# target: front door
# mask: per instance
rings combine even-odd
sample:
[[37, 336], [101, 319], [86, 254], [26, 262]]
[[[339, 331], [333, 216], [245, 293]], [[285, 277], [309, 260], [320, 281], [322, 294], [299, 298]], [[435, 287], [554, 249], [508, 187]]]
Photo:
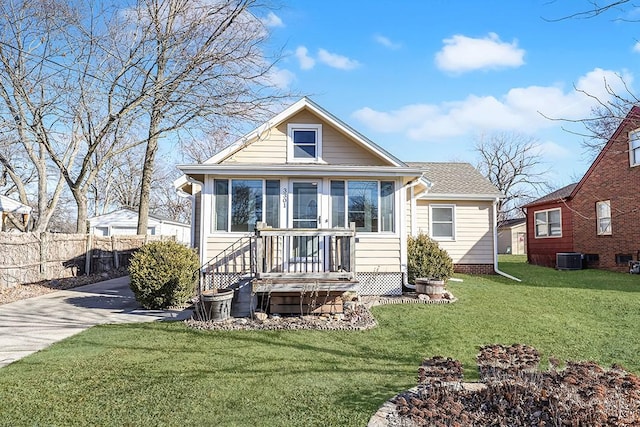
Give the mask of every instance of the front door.
[[318, 181], [305, 181], [303, 182], [293, 182], [291, 191], [292, 197], [291, 228], [309, 228], [313, 229], [318, 228], [319, 211], [318, 206], [318, 196], [320, 184]]
[[317, 236], [305, 235], [302, 229], [320, 229], [320, 212], [319, 204], [320, 198], [321, 182], [317, 180], [291, 181], [291, 200], [289, 214], [289, 228], [300, 229], [301, 234], [293, 236], [289, 242], [290, 254], [288, 271], [293, 272], [314, 272], [323, 271], [324, 247], [323, 239]]

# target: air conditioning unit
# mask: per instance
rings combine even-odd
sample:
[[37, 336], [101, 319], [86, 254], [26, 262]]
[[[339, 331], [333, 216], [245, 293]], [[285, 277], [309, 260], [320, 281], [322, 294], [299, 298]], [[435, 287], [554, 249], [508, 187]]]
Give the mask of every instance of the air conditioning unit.
[[578, 270], [582, 269], [582, 254], [574, 252], [569, 252], [565, 253], [556, 253], [556, 268], [559, 270]]

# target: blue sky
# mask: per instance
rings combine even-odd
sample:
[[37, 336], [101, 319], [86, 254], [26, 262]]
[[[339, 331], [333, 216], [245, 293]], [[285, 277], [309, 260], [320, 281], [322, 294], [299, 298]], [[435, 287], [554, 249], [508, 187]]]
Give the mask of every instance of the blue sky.
[[278, 66], [276, 75], [281, 84], [313, 100], [401, 159], [413, 161], [467, 161], [475, 164], [474, 144], [480, 136], [513, 131], [533, 136], [540, 141], [540, 152], [551, 171], [548, 177], [555, 189], [579, 179], [591, 161], [580, 146], [582, 138], [560, 129], [573, 125], [544, 118], [541, 114], [564, 119], [588, 118], [594, 101], [574, 90], [574, 86], [606, 99], [604, 80], [616, 89], [622, 87], [618, 75], [633, 89], [635, 71], [640, 61], [640, 48], [636, 47], [640, 23], [623, 22], [634, 17], [627, 11], [614, 11], [592, 19], [550, 20], [588, 9], [589, 1], [516, 0], [450, 1], [441, 0], [407, 1], [368, 0], [336, 1], [284, 0], [281, 7], [265, 19], [271, 28], [273, 46], [284, 46], [284, 57]]

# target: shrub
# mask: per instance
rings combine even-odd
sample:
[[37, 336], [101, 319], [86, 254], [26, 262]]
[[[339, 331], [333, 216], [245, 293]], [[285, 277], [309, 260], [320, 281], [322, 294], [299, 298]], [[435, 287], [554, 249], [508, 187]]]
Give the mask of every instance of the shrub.
[[437, 243], [425, 234], [421, 233], [417, 237], [409, 236], [408, 241], [408, 278], [409, 282], [414, 283], [415, 278], [431, 278], [441, 280], [447, 280], [453, 273], [453, 263], [451, 258], [445, 250], [441, 249]]
[[197, 255], [193, 250], [173, 241], [165, 241], [163, 242], [154, 242], [144, 245], [132, 256], [129, 269], [130, 279], [130, 286], [138, 302], [147, 309], [160, 309], [184, 304], [193, 296], [198, 278], [199, 259]]

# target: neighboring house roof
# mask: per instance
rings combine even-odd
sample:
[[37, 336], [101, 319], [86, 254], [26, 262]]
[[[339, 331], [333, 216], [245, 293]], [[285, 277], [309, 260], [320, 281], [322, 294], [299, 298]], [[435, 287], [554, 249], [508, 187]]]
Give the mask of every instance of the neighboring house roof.
[[408, 166], [420, 168], [423, 172], [423, 177], [431, 183], [430, 188], [421, 195], [430, 198], [440, 197], [445, 198], [453, 197], [474, 198], [488, 198], [505, 197], [499, 190], [472, 165], [468, 163], [450, 162], [405, 162]]
[[307, 109], [329, 123], [334, 127], [354, 139], [358, 144], [371, 151], [395, 166], [406, 166], [403, 162], [373, 142], [326, 110], [324, 109], [307, 97], [304, 97], [268, 121], [241, 138], [203, 163], [218, 163], [229, 157], [246, 146], [258, 140], [263, 133], [276, 126], [277, 126], [304, 109]]
[[634, 105], [619, 125], [600, 152], [587, 171], [578, 183], [572, 192], [571, 197], [573, 197], [579, 190], [582, 185], [597, 167], [604, 157], [605, 154], [620, 137], [627, 138], [626, 134], [623, 134], [631, 124], [634, 128], [637, 128], [640, 121], [640, 107]]
[[0, 195], [0, 211], [4, 212], [8, 212], [20, 214], [30, 214], [33, 209], [29, 206], [25, 205], [8, 197]]
[[510, 228], [518, 226], [526, 223], [526, 219], [527, 218], [523, 217], [522, 218], [518, 218], [508, 219], [500, 222], [498, 226], [500, 228]]
[[555, 201], [559, 201], [565, 199], [570, 199], [574, 197], [585, 181], [593, 172], [602, 160], [604, 155], [617, 140], [629, 125], [640, 120], [640, 108], [634, 105], [625, 118], [621, 122], [600, 152], [580, 181], [568, 185], [542, 197], [527, 204], [523, 207], [528, 207]]
[[550, 202], [554, 202], [570, 198], [572, 194], [578, 183], [573, 183], [552, 192], [546, 195], [527, 204], [523, 206], [524, 208]]
[[[102, 220], [109, 220], [109, 218], [113, 218], [117, 220], [133, 219], [136, 218], [137, 220], [138, 213], [136, 210], [129, 208], [125, 207], [105, 214], [99, 215], [89, 218], [89, 221], [94, 222], [99, 222]], [[177, 221], [158, 215], [149, 213], [149, 218], [159, 222], [187, 226], [191, 225], [188, 223], [184, 223]]]

